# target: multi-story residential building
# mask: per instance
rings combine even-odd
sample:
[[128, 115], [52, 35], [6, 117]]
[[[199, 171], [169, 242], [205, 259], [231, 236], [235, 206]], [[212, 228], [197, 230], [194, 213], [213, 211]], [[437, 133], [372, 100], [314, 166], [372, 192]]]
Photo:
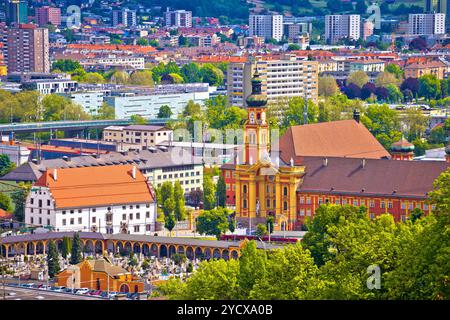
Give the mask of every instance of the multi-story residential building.
[[199, 35], [196, 34], [192, 35], [186, 35], [185, 37], [188, 41], [190, 45], [197, 47], [210, 47], [220, 43], [220, 39], [216, 34], [208, 35], [210, 34], [203, 35]]
[[297, 96], [306, 97], [316, 102], [318, 94], [318, 62], [301, 59], [293, 55], [284, 55], [278, 60], [258, 60], [256, 63], [251, 61], [234, 63], [229, 64], [227, 72], [227, 93], [230, 105], [245, 107], [246, 98], [251, 94], [251, 80], [257, 67], [263, 81], [262, 88], [263, 92], [267, 95], [269, 102], [273, 102], [281, 98], [288, 98]]
[[116, 119], [128, 119], [133, 115], [139, 115], [148, 118], [157, 118], [160, 107], [167, 104], [172, 110], [172, 117], [176, 117], [181, 114], [187, 103], [191, 100], [195, 103], [203, 104], [210, 96], [208, 84], [182, 84], [180, 85], [162, 85], [154, 87], [152, 90], [129, 90], [125, 93], [121, 91], [113, 91], [110, 96], [105, 97], [105, 102], [114, 108]]
[[50, 24], [54, 26], [58, 26], [61, 25], [61, 10], [60, 8], [45, 6], [44, 7], [36, 8], [36, 21], [39, 26], [44, 27]]
[[113, 10], [112, 13], [112, 24], [114, 27], [120, 25], [126, 27], [132, 27], [137, 25], [137, 14], [135, 10], [131, 10], [127, 8], [120, 10]]
[[27, 1], [23, 0], [7, 0], [5, 1], [6, 11], [6, 25], [20, 24], [24, 24], [28, 23], [28, 5]]
[[321, 74], [323, 72], [333, 72], [338, 71], [338, 62], [332, 59], [329, 59], [325, 60], [319, 60], [318, 69], [319, 74]]
[[283, 15], [259, 15], [251, 14], [249, 17], [249, 36], [257, 36], [262, 37], [267, 40], [272, 39], [279, 41], [283, 38]]
[[48, 29], [44, 28], [39, 28], [31, 24], [22, 24], [17, 27], [8, 28], [7, 44], [8, 48], [8, 72], [50, 72], [49, 52]]
[[178, 27], [191, 28], [192, 26], [192, 11], [180, 10], [169, 11], [169, 7], [165, 13], [165, 23], [166, 27]]
[[120, 56], [111, 54], [103, 57], [85, 58], [79, 61], [82, 66], [88, 68], [105, 68], [118, 67], [136, 69], [140, 70], [145, 68], [145, 58], [143, 57], [125, 56]]
[[327, 41], [333, 43], [341, 39], [346, 38], [356, 40], [360, 39], [361, 23], [360, 15], [325, 15], [325, 37]]
[[373, 35], [374, 27], [374, 23], [371, 21], [366, 21], [361, 24], [362, 28], [361, 34], [363, 39], [365, 40], [369, 37]]
[[408, 18], [409, 28], [409, 35], [434, 35], [445, 34], [446, 30], [445, 19], [445, 13], [431, 13], [429, 14], [409, 14], [409, 20]]
[[424, 75], [428, 74], [435, 75], [439, 79], [445, 79], [447, 75], [447, 71], [448, 69], [447, 65], [443, 62], [439, 60], [434, 60], [428, 61], [419, 61], [408, 64], [404, 67], [405, 77], [408, 78], [410, 77], [414, 78], [418, 78]]
[[374, 59], [371, 59], [367, 60], [349, 60], [345, 61], [344, 66], [344, 72], [346, 72], [351, 73], [356, 71], [373, 72], [383, 72], [384, 70], [385, 64], [382, 60]]
[[284, 23], [283, 26], [283, 33], [284, 37], [288, 39], [289, 42], [295, 42], [295, 39], [304, 34], [310, 34], [312, 31], [312, 23]]
[[114, 126], [106, 127], [103, 131], [103, 140], [111, 142], [120, 143], [126, 143], [135, 144], [146, 147], [154, 146], [163, 142], [172, 141], [172, 135], [173, 131], [167, 128], [162, 126], [144, 125], [131, 125], [126, 127], [118, 126]]
[[56, 168], [46, 170], [34, 184], [26, 200], [25, 209], [25, 222], [30, 225], [49, 226], [58, 231], [89, 231], [105, 233], [148, 234], [155, 231], [156, 215], [156, 203], [154, 193], [143, 174], [133, 165], [115, 165], [113, 166], [101, 166], [82, 168]]
[[42, 80], [33, 80], [22, 83], [22, 88], [29, 90], [35, 90], [44, 95], [50, 94], [67, 93], [76, 91], [78, 87], [78, 82], [68, 79], [44, 79]]

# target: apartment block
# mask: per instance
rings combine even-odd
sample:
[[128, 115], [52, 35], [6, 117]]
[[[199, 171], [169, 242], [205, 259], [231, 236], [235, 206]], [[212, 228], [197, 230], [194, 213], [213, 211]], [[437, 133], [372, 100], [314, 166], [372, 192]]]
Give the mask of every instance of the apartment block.
[[325, 37], [327, 41], [333, 43], [341, 39], [348, 38], [355, 40], [357, 40], [360, 38], [361, 28], [361, 20], [360, 15], [325, 15]]
[[414, 35], [430, 35], [445, 34], [446, 30], [445, 19], [445, 13], [432, 13], [430, 14], [409, 14], [409, 20], [408, 18], [409, 28], [409, 34]]
[[266, 40], [270, 39], [274, 39], [278, 41], [282, 40], [283, 34], [283, 15], [253, 15], [253, 14], [249, 16], [249, 37], [256, 36], [265, 38]]
[[262, 60], [234, 63], [229, 63], [227, 74], [227, 94], [230, 104], [234, 106], [246, 107], [246, 99], [251, 93], [251, 80], [255, 71], [257, 66], [262, 82], [262, 92], [267, 95], [269, 104], [281, 98], [288, 98], [298, 96], [317, 101], [318, 91], [318, 62], [300, 59], [293, 55], [286, 54], [277, 60]]
[[48, 29], [44, 28], [39, 28], [31, 24], [21, 24], [19, 27], [9, 28], [7, 37], [8, 57], [8, 72], [50, 72]]
[[165, 21], [166, 27], [176, 27], [191, 28], [192, 26], [192, 13], [191, 11], [179, 10], [171, 11], [167, 10], [165, 13]]
[[129, 27], [136, 26], [137, 24], [137, 14], [135, 10], [131, 10], [126, 8], [122, 10], [113, 10], [112, 13], [112, 24], [114, 27], [120, 25], [125, 27]]
[[126, 127], [118, 126], [112, 126], [106, 127], [103, 131], [103, 140], [109, 142], [122, 143], [137, 144], [145, 147], [154, 146], [163, 142], [167, 142], [172, 140], [172, 130], [162, 126], [146, 125], [131, 125]]
[[61, 25], [61, 10], [60, 8], [45, 6], [44, 7], [36, 8], [36, 21], [39, 26], [43, 27], [48, 25], [49, 24], [54, 25], [52, 26], [57, 26]]

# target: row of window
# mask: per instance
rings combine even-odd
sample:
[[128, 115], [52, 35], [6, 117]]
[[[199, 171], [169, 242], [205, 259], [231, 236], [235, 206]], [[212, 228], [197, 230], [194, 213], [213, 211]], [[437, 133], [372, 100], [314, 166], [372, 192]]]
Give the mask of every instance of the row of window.
[[[140, 209], [141, 206], [139, 205], [129, 205], [129, 209], [131, 209], [131, 210], [135, 208], [138, 209]], [[77, 209], [78, 214], [83, 212], [83, 209]], [[76, 210], [72, 209], [68, 211], [72, 214], [76, 212], [74, 211]], [[96, 208], [92, 208], [91, 211], [91, 212], [95, 212], [97, 211]], [[63, 215], [67, 213], [67, 210], [62, 210], [62, 213]], [[126, 210], [127, 208], [127, 206], [122, 206], [122, 210]], [[107, 207], [107, 211], [111, 211], [112, 209], [111, 207]], [[150, 204], [146, 204], [145, 207], [148, 208], [150, 207]], [[88, 208], [87, 211], [89, 210]]]
[[159, 175], [157, 176], [158, 180], [170, 178], [169, 179], [177, 178], [180, 177], [180, 178], [187, 177], [192, 176], [190, 177], [197, 175], [195, 176], [200, 176], [200, 172], [198, 171], [194, 172], [190, 172], [190, 176], [189, 173], [181, 173], [169, 174]]

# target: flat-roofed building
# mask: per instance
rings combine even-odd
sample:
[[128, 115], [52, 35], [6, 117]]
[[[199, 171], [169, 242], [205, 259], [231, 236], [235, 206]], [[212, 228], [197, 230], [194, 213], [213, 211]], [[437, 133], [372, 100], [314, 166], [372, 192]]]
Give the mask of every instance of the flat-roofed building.
[[135, 144], [146, 147], [153, 146], [157, 145], [164, 141], [171, 141], [173, 131], [163, 126], [147, 125], [131, 125], [126, 127], [114, 126], [106, 127], [103, 131], [103, 140], [112, 142], [121, 143], [126, 143]]

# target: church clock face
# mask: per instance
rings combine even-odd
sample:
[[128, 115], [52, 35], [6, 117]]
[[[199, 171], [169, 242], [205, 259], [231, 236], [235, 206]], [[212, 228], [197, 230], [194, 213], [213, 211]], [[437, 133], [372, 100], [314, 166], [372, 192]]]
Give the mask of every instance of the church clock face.
[[255, 116], [254, 112], [250, 112], [250, 123], [253, 124], [255, 123]]

